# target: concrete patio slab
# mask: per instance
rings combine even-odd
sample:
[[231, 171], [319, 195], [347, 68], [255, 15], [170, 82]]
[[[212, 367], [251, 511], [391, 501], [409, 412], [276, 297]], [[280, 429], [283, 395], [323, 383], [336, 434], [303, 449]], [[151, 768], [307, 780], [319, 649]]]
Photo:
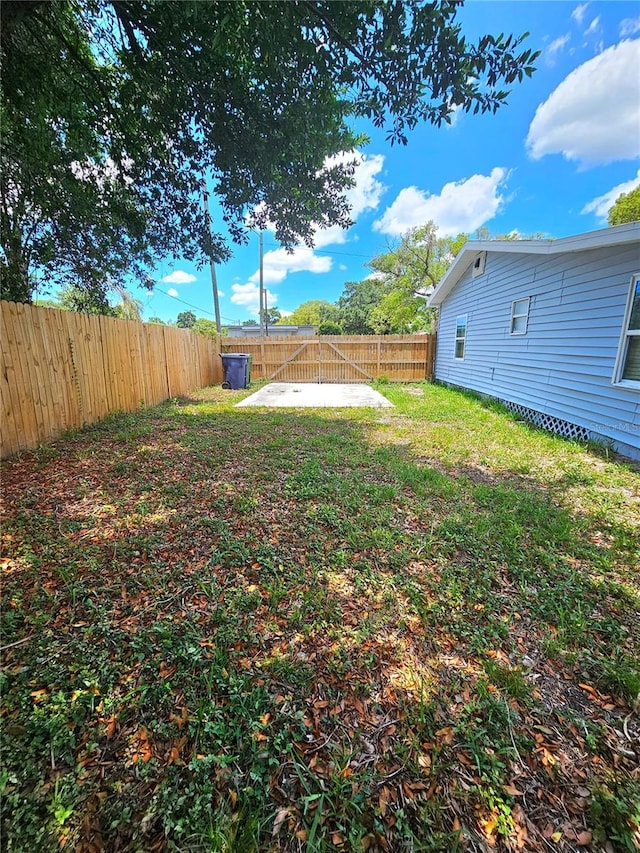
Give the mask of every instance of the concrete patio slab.
[[324, 384], [302, 383], [271, 383], [238, 403], [235, 407], [250, 407], [255, 406], [293, 408], [309, 407], [313, 408], [326, 407], [332, 408], [343, 407], [365, 407], [384, 408], [395, 407], [382, 394], [365, 384]]

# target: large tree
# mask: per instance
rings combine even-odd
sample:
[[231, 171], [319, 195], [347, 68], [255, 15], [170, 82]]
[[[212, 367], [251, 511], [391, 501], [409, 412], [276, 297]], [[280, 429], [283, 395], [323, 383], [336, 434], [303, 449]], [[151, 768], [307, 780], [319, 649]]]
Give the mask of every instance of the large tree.
[[339, 318], [339, 310], [337, 306], [325, 300], [316, 299], [318, 300], [308, 300], [301, 304], [290, 314], [282, 318], [279, 323], [285, 325], [314, 325], [318, 326], [322, 323], [327, 322], [338, 322]]
[[205, 336], [213, 338], [217, 337], [217, 326], [214, 320], [202, 318], [197, 318], [191, 327], [192, 331], [197, 332]]
[[191, 311], [186, 311], [178, 313], [176, 321], [176, 326], [180, 328], [189, 329], [193, 327], [197, 320], [196, 315]]
[[359, 282], [345, 282], [344, 289], [337, 303], [340, 312], [339, 323], [345, 334], [359, 335], [375, 334], [379, 333], [372, 323], [372, 313], [380, 302], [390, 291], [390, 285], [377, 273]]
[[0, 260], [2, 296], [27, 302], [33, 294], [33, 269], [59, 280], [68, 280], [99, 296], [104, 281], [133, 276], [142, 284], [155, 258], [174, 254], [202, 263], [209, 248], [219, 262], [229, 253], [221, 232], [209, 237], [200, 200], [201, 180], [205, 176], [217, 196], [231, 239], [242, 242], [249, 228], [275, 223], [277, 238], [287, 247], [300, 240], [311, 243], [314, 228], [350, 222], [343, 191], [350, 180], [350, 168], [331, 156], [354, 148], [363, 140], [350, 130], [356, 117], [367, 117], [397, 143], [419, 122], [446, 123], [454, 110], [495, 111], [506, 99], [509, 86], [532, 72], [535, 53], [522, 47], [522, 37], [486, 35], [475, 42], [467, 41], [456, 18], [457, 0], [299, 0], [292, 2], [197, 0], [164, 3], [159, 0], [3, 0], [1, 29], [2, 93]]
[[640, 185], [628, 193], [623, 193], [618, 197], [608, 213], [608, 224], [612, 226], [640, 220]]
[[369, 322], [375, 333], [404, 333], [431, 329], [433, 313], [426, 305], [426, 298], [444, 274], [457, 253], [467, 240], [469, 235], [461, 234], [453, 238], [437, 238], [437, 228], [432, 221], [407, 232], [398, 244], [373, 259], [368, 265], [386, 286], [386, 290], [371, 311]]
[[281, 321], [282, 317], [281, 312], [277, 306], [272, 307], [267, 307], [262, 313], [262, 320], [266, 323], [267, 327], [270, 326], [277, 325]]

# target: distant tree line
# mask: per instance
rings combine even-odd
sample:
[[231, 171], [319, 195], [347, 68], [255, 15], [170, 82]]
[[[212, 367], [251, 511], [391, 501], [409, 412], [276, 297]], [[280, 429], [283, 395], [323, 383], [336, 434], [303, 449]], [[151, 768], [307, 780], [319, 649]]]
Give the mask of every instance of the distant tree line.
[[[314, 325], [323, 335], [396, 334], [433, 331], [434, 310], [427, 307], [428, 297], [470, 235], [461, 233], [454, 237], [438, 238], [436, 224], [429, 222], [407, 232], [400, 241], [372, 259], [367, 265], [373, 271], [362, 280], [345, 282], [342, 294], [335, 303], [320, 299], [308, 300], [284, 316], [277, 306], [268, 309], [265, 315], [266, 325]], [[113, 281], [99, 293], [69, 283], [64, 286], [56, 298], [35, 300], [38, 305], [85, 313], [106, 315], [142, 322], [142, 303], [121, 285]], [[619, 196], [608, 212], [608, 224], [612, 226], [640, 220], [640, 186]], [[193, 311], [183, 311], [167, 324], [185, 328], [210, 336], [216, 336], [216, 324], [211, 320], [197, 317]], [[539, 233], [524, 236], [515, 232], [493, 236], [487, 228], [480, 228], [473, 236], [476, 240], [491, 240], [541, 239], [546, 235]], [[245, 326], [258, 326], [258, 319], [247, 319], [241, 322]], [[160, 317], [150, 317], [149, 323], [166, 324]], [[112, 291], [118, 299], [113, 305], [107, 296]]]
[[361, 281], [348, 281], [336, 303], [320, 300], [308, 300], [280, 322], [294, 325], [307, 324], [317, 325], [319, 334], [402, 334], [433, 330], [434, 310], [427, 307], [427, 298], [469, 236], [461, 233], [454, 238], [438, 238], [435, 223], [429, 222], [424, 225], [410, 230], [399, 242], [374, 258], [367, 265], [372, 272]]

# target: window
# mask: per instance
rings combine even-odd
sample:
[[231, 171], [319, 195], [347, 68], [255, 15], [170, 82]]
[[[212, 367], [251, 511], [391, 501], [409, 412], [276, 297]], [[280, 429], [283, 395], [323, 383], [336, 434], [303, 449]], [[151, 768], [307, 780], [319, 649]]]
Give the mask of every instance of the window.
[[511, 315], [511, 320], [510, 333], [513, 335], [523, 335], [527, 333], [528, 320], [530, 303], [530, 298], [526, 297], [512, 302]]
[[467, 315], [462, 315], [457, 318], [456, 324], [455, 347], [455, 359], [463, 359], [464, 355], [466, 338], [467, 324]]
[[640, 276], [635, 276], [632, 280], [627, 308], [625, 314], [623, 328], [614, 377], [614, 381], [621, 382], [640, 383]]

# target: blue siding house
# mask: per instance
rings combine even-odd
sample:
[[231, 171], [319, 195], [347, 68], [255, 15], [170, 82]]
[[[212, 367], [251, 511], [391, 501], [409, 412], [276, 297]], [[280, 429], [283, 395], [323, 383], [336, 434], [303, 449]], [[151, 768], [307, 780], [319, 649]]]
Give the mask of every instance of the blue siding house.
[[439, 308], [435, 379], [498, 399], [512, 410], [542, 426], [569, 437], [602, 441], [627, 456], [640, 460], [640, 221], [557, 240], [467, 241], [427, 302]]

